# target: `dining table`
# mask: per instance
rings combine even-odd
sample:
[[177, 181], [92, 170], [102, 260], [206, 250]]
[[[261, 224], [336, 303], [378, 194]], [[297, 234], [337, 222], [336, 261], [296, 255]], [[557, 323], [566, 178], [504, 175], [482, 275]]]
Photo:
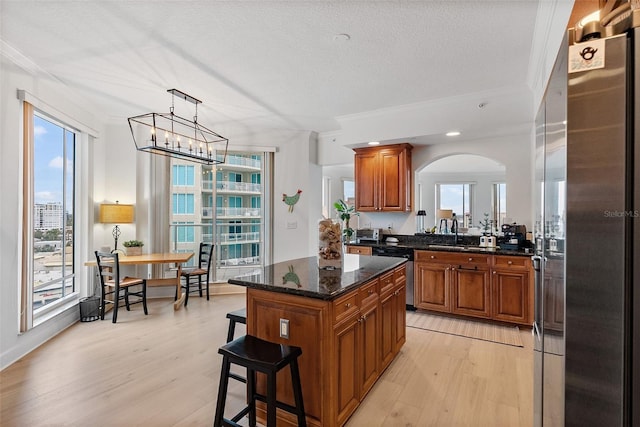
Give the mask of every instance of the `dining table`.
[[[119, 254], [118, 261], [121, 266], [128, 265], [171, 264], [175, 264], [176, 268], [176, 277], [150, 278], [146, 279], [147, 286], [153, 287], [156, 286], [172, 286], [176, 287], [176, 291], [177, 297], [174, 303], [174, 310], [179, 310], [184, 302], [185, 296], [182, 292], [181, 281], [182, 266], [186, 263], [194, 256], [194, 252], [167, 252], [165, 253], [153, 253], [137, 255], [131, 255], [131, 256]], [[94, 260], [85, 263], [85, 266], [96, 267], [98, 263]]]

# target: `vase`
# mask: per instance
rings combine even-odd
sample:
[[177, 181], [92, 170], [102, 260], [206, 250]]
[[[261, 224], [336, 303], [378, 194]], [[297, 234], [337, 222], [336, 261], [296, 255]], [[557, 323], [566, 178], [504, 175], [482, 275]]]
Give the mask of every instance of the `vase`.
[[317, 258], [318, 262], [318, 267], [327, 269], [336, 268], [341, 268], [342, 264], [343, 255], [342, 234], [342, 230], [339, 222], [329, 219], [323, 219], [318, 222], [318, 254]]

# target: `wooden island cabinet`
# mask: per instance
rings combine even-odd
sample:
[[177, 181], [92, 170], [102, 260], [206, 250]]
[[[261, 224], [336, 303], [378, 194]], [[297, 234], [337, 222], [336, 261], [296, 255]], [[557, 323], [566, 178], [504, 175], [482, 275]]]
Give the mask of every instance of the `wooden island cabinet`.
[[[299, 364], [305, 410], [308, 426], [343, 426], [385, 369], [397, 355], [405, 340], [406, 319], [405, 315], [406, 259], [364, 256], [346, 254], [343, 269], [329, 270], [318, 269], [315, 257], [293, 260], [265, 267], [260, 275], [230, 279], [229, 283], [247, 287], [247, 332], [263, 339], [283, 344], [299, 346], [303, 349]], [[288, 369], [278, 373], [277, 386], [277, 399], [293, 405], [293, 394]], [[278, 411], [278, 425], [297, 426], [295, 418], [286, 412]], [[266, 416], [263, 405], [258, 402], [258, 420], [264, 422]], [[257, 390], [264, 392], [264, 378], [258, 375]]]
[[417, 250], [415, 254], [415, 307], [421, 309], [527, 325], [531, 323], [533, 294], [531, 267], [531, 259], [527, 256], [515, 256], [466, 252]]

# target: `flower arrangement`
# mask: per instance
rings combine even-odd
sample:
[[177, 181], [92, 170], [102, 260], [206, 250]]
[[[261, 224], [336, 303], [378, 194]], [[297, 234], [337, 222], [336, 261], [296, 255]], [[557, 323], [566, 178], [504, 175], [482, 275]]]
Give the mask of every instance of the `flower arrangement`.
[[342, 234], [344, 242], [349, 242], [354, 233], [354, 229], [350, 227], [349, 223], [352, 215], [359, 216], [359, 213], [355, 211], [355, 207], [349, 205], [341, 199], [340, 199], [334, 203], [334, 207], [338, 215], [338, 218], [343, 221], [344, 227], [343, 225]]

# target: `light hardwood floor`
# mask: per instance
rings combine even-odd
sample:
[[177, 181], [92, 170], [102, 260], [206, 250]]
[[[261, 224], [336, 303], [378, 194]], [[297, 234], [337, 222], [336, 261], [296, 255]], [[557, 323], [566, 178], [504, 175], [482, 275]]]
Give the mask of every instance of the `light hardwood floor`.
[[[152, 300], [149, 305], [149, 316], [144, 316], [140, 307], [134, 305], [131, 312], [122, 310], [115, 325], [109, 320], [76, 324], [0, 373], [0, 423], [3, 427], [24, 426], [211, 426], [214, 414], [221, 361], [216, 349], [225, 342], [227, 329], [226, 312], [244, 307], [245, 295], [215, 295], [207, 303], [206, 298], [190, 297], [188, 307], [174, 312], [171, 300]], [[529, 332], [523, 330], [524, 349], [411, 328], [407, 328], [407, 341], [399, 355], [370, 392], [346, 426], [455, 426], [528, 427], [532, 425], [532, 344]], [[231, 379], [227, 408], [230, 415], [242, 406], [244, 385]], [[244, 333], [244, 325], [238, 325], [236, 335]]]

